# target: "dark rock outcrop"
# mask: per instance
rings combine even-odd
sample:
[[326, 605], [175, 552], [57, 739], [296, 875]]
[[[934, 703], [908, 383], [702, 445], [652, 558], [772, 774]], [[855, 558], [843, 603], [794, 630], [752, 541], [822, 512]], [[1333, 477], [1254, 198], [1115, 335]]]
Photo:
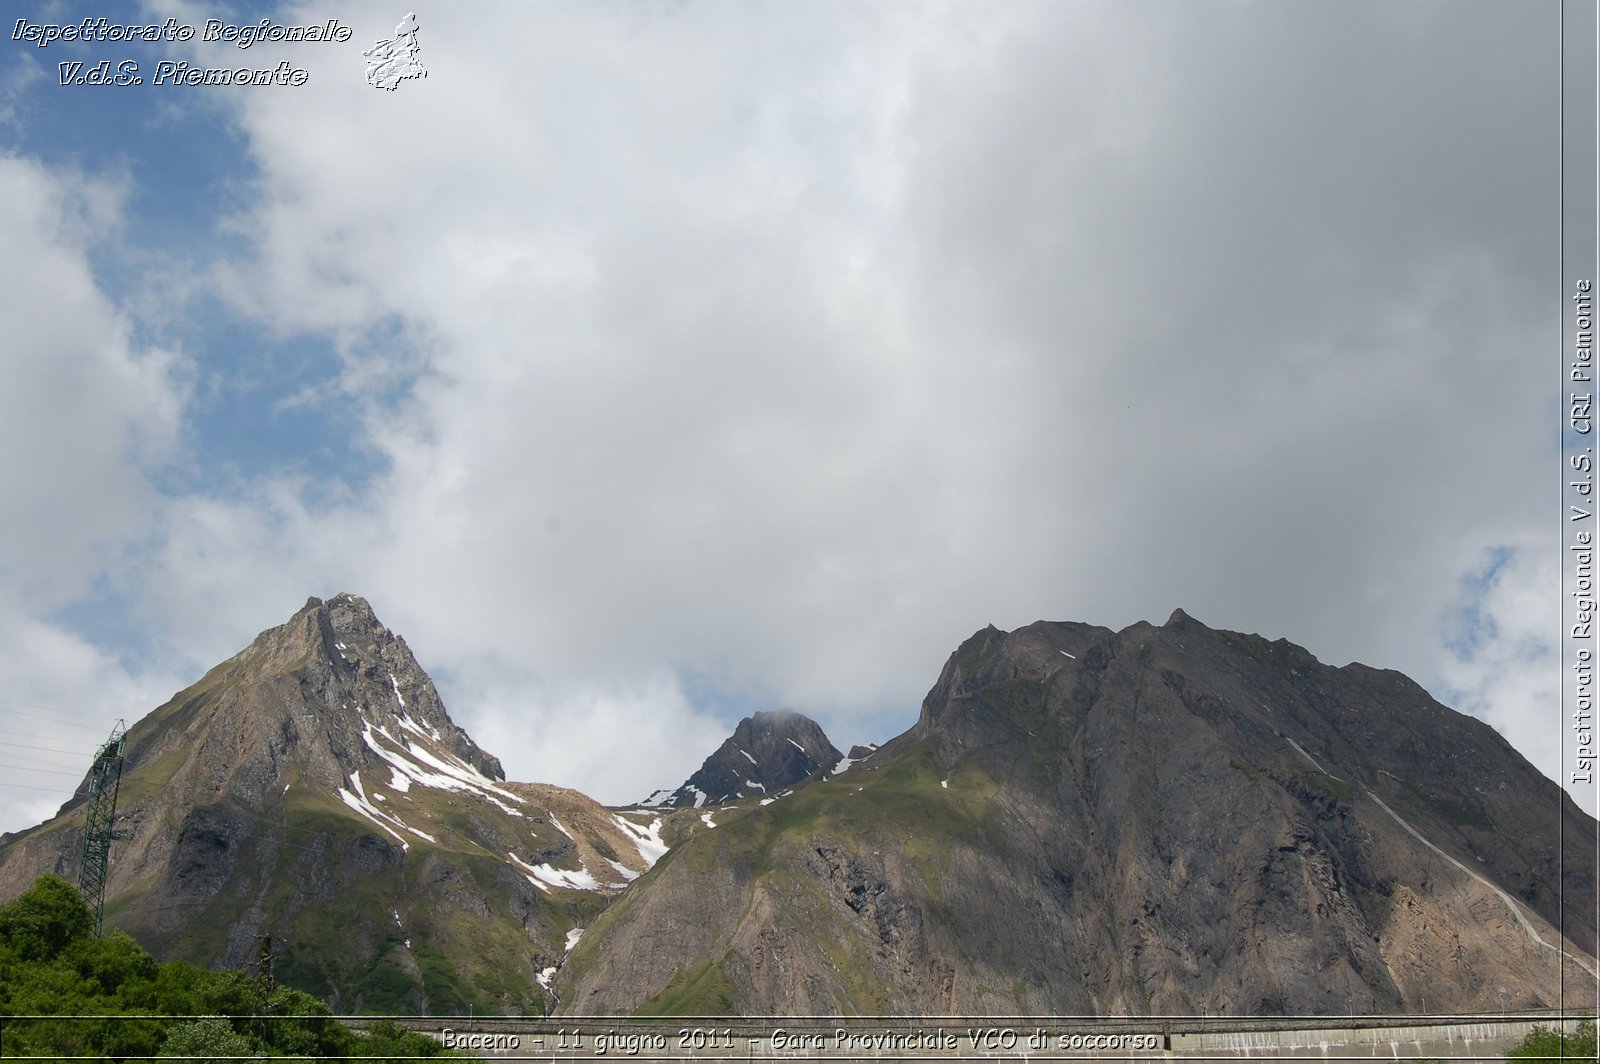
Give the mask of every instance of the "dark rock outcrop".
[[775, 795], [837, 765], [844, 758], [816, 723], [804, 715], [787, 709], [770, 712], [759, 712], [740, 721], [733, 733], [684, 784], [664, 797], [658, 792], [645, 803], [666, 808], [694, 808], [720, 805], [740, 799]]

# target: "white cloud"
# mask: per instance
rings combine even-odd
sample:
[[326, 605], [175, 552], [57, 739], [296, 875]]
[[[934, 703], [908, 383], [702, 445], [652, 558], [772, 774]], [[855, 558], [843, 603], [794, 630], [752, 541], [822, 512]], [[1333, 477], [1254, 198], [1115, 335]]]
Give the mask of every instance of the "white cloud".
[[29, 88], [45, 80], [47, 76], [43, 67], [35, 58], [25, 53], [15, 56], [4, 72], [0, 72], [0, 130], [8, 127], [19, 129], [25, 126], [20, 102]]
[[[1558, 603], [1552, 601], [1551, 589], [1560, 585], [1556, 545], [1547, 539], [1503, 547], [1483, 554], [1479, 566], [1461, 584], [1447, 623], [1454, 652], [1440, 669], [1443, 691], [1455, 707], [1489, 722], [1528, 759], [1552, 779], [1563, 780], [1574, 766], [1575, 736], [1560, 724], [1561, 664], [1558, 652]], [[1591, 815], [1598, 815], [1595, 788], [1571, 787], [1572, 798]]]
[[149, 528], [158, 502], [145, 473], [170, 457], [177, 438], [181, 399], [170, 354], [133, 345], [128, 324], [97, 288], [88, 257], [96, 235], [116, 225], [119, 198], [116, 188], [71, 174], [53, 173], [23, 158], [0, 155], [0, 298], [0, 319], [7, 321], [5, 387], [0, 390], [0, 448], [10, 459], [0, 464], [0, 496], [6, 499], [7, 519], [0, 523], [0, 576], [46, 614], [84, 593], [97, 566], [108, 564], [127, 543]]
[[7, 680], [0, 710], [4, 733], [0, 740], [0, 761], [7, 764], [0, 789], [0, 830], [17, 831], [50, 818], [69, 797], [87, 772], [100, 745], [105, 742], [119, 718], [131, 724], [179, 686], [170, 675], [132, 675], [115, 657], [93, 646], [71, 631], [33, 619], [24, 605], [11, 596], [0, 596], [0, 674]]
[[[1016, 7], [998, 21], [955, 10], [826, 6], [799, 19], [711, 5], [624, 19], [614, 9], [506, 14], [492, 47], [457, 13], [423, 23], [427, 84], [366, 96], [329, 77], [317, 96], [258, 96], [242, 116], [264, 168], [263, 265], [239, 283], [276, 310], [351, 330], [393, 314], [417, 324], [402, 361], [427, 367], [404, 406], [368, 406], [369, 428], [393, 466], [370, 500], [385, 535], [371, 544], [384, 597], [496, 617], [494, 634], [413, 605], [407, 631], [448, 660], [486, 637], [523, 648], [535, 671], [571, 682], [646, 663], [715, 661], [724, 678], [812, 708], [901, 699], [907, 716], [953, 642], [979, 625], [1067, 615], [1118, 626], [1184, 605], [1209, 622], [1291, 635], [1324, 656], [1438, 671], [1437, 616], [1480, 549], [1536, 528], [1539, 511], [1518, 471], [1534, 460], [1542, 377], [1505, 353], [1529, 347], [1544, 319], [1524, 301], [1527, 243], [1477, 224], [1487, 206], [1503, 211], [1503, 181], [1531, 179], [1475, 145], [1517, 141], [1531, 90], [1486, 79], [1463, 91], [1482, 129], [1416, 128], [1388, 91], [1441, 104], [1406, 49], [1313, 14], [1332, 44], [1304, 53], [1305, 22], [1282, 17], [1238, 35], [1213, 11], [1173, 33], [1096, 8]], [[1349, 101], [1321, 90], [1359, 60], [1370, 87]], [[1439, 157], [1462, 162], [1446, 186], [1423, 173]]]
[[[216, 265], [215, 287], [263, 331], [331, 336], [341, 372], [279, 401], [356, 423], [384, 470], [341, 494], [281, 472], [164, 505], [152, 550], [129, 559], [117, 579], [167, 647], [209, 665], [316, 593], [360, 592], [440, 675], [453, 713], [513, 774], [632, 798], [681, 778], [721, 737], [672, 679], [678, 669], [839, 722], [863, 711], [908, 723], [950, 649], [981, 625], [1073, 618], [1116, 627], [1183, 607], [1208, 624], [1290, 637], [1332, 663], [1358, 659], [1458, 690], [1521, 745], [1560, 729], [1509, 634], [1466, 669], [1446, 649], [1440, 623], [1487, 547], [1519, 544], [1516, 587], [1536, 601], [1535, 547], [1554, 519], [1541, 484], [1548, 417], [1549, 249], [1547, 32], [1504, 6], [1453, 6], [1451, 36], [1439, 39], [1424, 4], [1385, 9], [1057, 4], [477, 5], [419, 13], [425, 79], [382, 93], [363, 83], [360, 50], [393, 30], [393, 8], [348, 4], [349, 45], [255, 46], [252, 64], [288, 57], [313, 69], [303, 89], [218, 95], [243, 136], [260, 202], [227, 224], [252, 253]], [[170, 441], [176, 400], [159, 358], [123, 346], [103, 357], [128, 380], [111, 406], [127, 439]], [[121, 442], [75, 459], [148, 531], [148, 498]], [[78, 560], [121, 540], [91, 520], [50, 551]], [[66, 566], [40, 583], [64, 603], [82, 591]], [[59, 527], [44, 484], [31, 478], [41, 528]], [[1496, 597], [1485, 608], [1520, 618], [1524, 607]], [[301, 4], [283, 22], [331, 17]]]
[[47, 818], [70, 794], [117, 717], [137, 718], [171, 693], [162, 663], [148, 660], [132, 672], [111, 652], [51, 618], [86, 595], [108, 570], [124, 565], [156, 527], [161, 500], [148, 478], [177, 454], [183, 396], [174, 355], [133, 342], [131, 325], [99, 288], [92, 272], [93, 255], [119, 226], [123, 190], [116, 184], [0, 153], [0, 320], [7, 322], [0, 396], [0, 497], [5, 500], [5, 519], [0, 522], [0, 675], [6, 677], [0, 716], [6, 726], [0, 759], [12, 765], [0, 794], [0, 829], [15, 830]]
[[701, 760], [726, 738], [726, 726], [696, 710], [685, 697], [676, 677], [668, 673], [577, 689], [559, 690], [512, 665], [480, 659], [468, 677], [450, 683], [453, 715], [481, 747], [493, 753], [516, 751], [515, 771], [508, 765], [508, 777], [568, 784], [581, 779], [585, 793], [607, 804], [625, 804], [640, 801], [658, 787], [675, 787], [700, 767]]

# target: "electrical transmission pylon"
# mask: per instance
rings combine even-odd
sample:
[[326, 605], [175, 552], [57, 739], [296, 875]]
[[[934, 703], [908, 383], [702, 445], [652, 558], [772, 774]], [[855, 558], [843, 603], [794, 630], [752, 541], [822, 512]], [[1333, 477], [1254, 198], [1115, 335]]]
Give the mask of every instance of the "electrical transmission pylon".
[[89, 775], [86, 807], [87, 817], [84, 833], [79, 872], [79, 889], [92, 910], [94, 933], [97, 938], [102, 932], [104, 892], [116, 804], [124, 756], [126, 729], [125, 722], [119, 720], [105, 743], [99, 749]]

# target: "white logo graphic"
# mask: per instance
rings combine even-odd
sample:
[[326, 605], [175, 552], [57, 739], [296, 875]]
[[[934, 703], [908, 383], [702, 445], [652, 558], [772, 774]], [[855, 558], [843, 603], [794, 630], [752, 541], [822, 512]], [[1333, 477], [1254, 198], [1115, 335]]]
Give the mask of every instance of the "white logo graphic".
[[363, 52], [367, 60], [366, 80], [372, 87], [394, 91], [401, 81], [411, 78], [425, 78], [428, 72], [415, 57], [420, 47], [417, 41], [418, 23], [414, 13], [408, 13], [396, 28], [395, 37], [377, 42], [374, 47]]

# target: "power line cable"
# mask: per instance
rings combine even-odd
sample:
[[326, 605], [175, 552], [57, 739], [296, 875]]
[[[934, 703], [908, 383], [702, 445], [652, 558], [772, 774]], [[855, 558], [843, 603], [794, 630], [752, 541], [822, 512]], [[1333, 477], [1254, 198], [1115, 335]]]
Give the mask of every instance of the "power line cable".
[[98, 731], [103, 730], [99, 726], [75, 723], [69, 720], [62, 720], [57, 717], [49, 717], [36, 714], [31, 714], [12, 709], [5, 711], [5, 716], [27, 717], [31, 719], [44, 721], [62, 726], [92, 731]]
[[93, 752], [80, 749], [64, 749], [52, 747], [44, 747], [25, 744], [7, 742], [0, 739], [0, 747], [7, 747], [17, 749], [81, 756], [92, 760]]
[[96, 714], [77, 713], [53, 706], [11, 700], [0, 698], [0, 705], [17, 706], [41, 710], [54, 714], [68, 716], [84, 720], [113, 720], [120, 719]]
[[14, 765], [7, 763], [0, 763], [0, 768], [4, 768], [24, 771], [41, 772], [78, 777], [82, 777], [88, 770], [69, 771], [62, 769], [52, 769], [29, 766]]
[[0, 782], [0, 788], [46, 794], [74, 795], [76, 791], [65, 791], [47, 787], [41, 787], [28, 784], [19, 784], [4, 782]]

